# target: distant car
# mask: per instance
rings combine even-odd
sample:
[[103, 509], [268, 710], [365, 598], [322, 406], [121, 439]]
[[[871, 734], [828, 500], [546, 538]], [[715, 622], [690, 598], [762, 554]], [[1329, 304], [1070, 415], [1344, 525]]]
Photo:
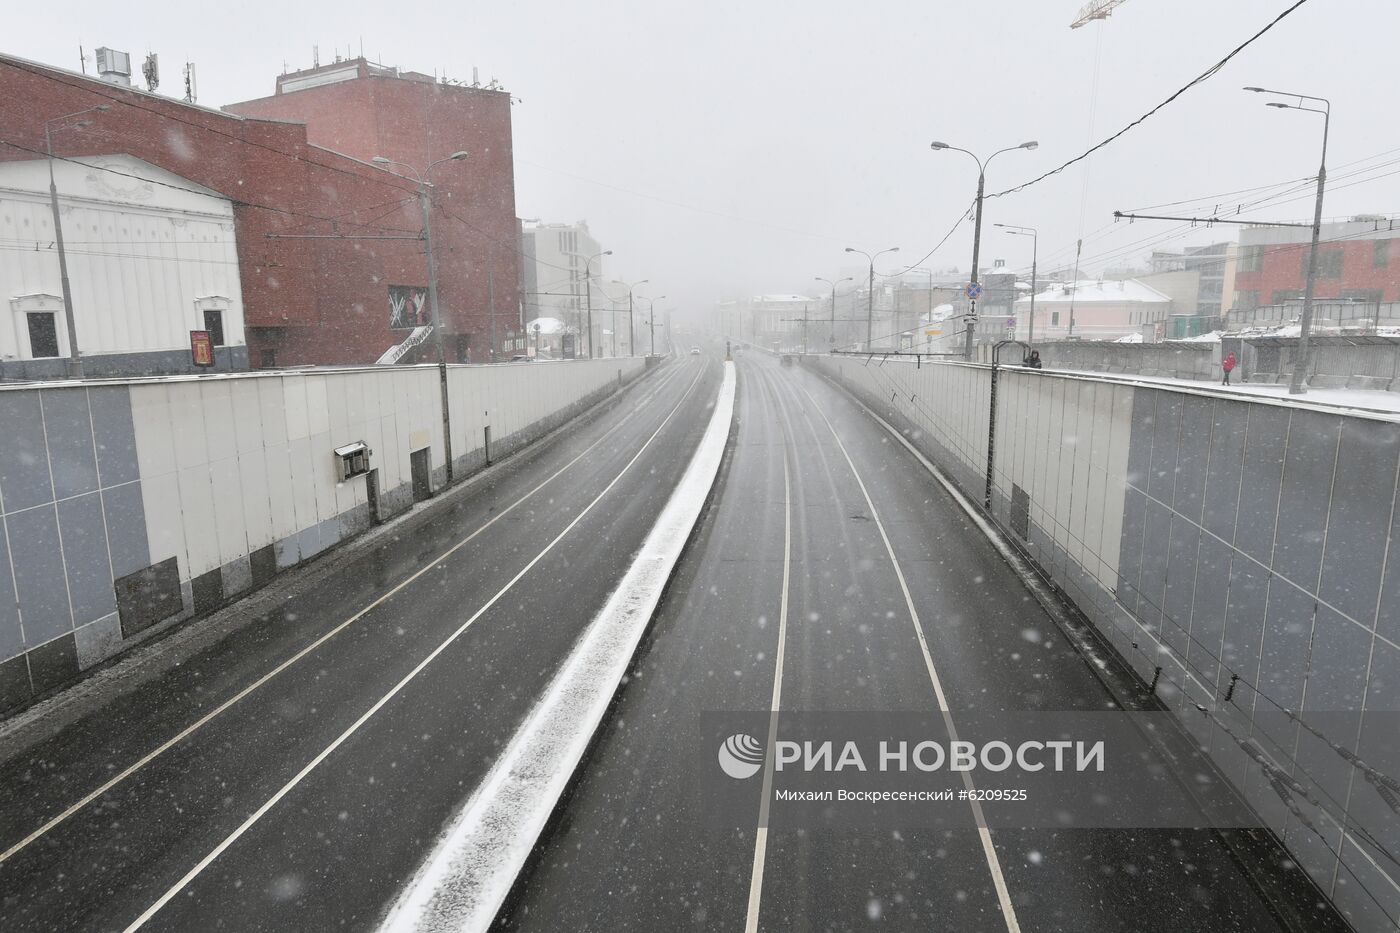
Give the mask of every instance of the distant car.
[[701, 351], [700, 347], [696, 346], [692, 346], [689, 351], [691, 355], [700, 355]]
[[512, 355], [509, 362], [529, 362], [534, 360], [534, 357], [522, 354]]

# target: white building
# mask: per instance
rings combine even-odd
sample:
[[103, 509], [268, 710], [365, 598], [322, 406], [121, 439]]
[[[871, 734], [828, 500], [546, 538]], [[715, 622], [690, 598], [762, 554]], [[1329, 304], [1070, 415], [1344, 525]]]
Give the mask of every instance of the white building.
[[[158, 374], [191, 371], [190, 330], [209, 330], [214, 338], [218, 370], [248, 368], [232, 203], [227, 198], [132, 156], [110, 155], [54, 163], [78, 344], [86, 376]], [[0, 323], [0, 379], [50, 378], [65, 375], [70, 348], [49, 194], [49, 168], [46, 160], [0, 162], [0, 297], [8, 306]]]
[[[1172, 301], [1169, 296], [1134, 279], [1120, 280], [1088, 280], [1054, 284], [1035, 296], [1034, 336], [1037, 342], [1073, 338], [1089, 340], [1112, 340], [1132, 334], [1143, 334], [1145, 325], [1157, 331], [1164, 329], [1172, 311]], [[1014, 319], [1007, 319], [1009, 337], [1013, 329], [1017, 339], [1026, 340], [1030, 327], [1030, 297], [1016, 299]]]
[[[609, 346], [610, 317], [598, 315], [600, 309], [611, 310], [612, 304], [601, 285], [606, 257], [602, 256], [603, 248], [589, 231], [586, 221], [569, 224], [536, 223], [522, 228], [524, 313], [526, 319], [550, 317], [565, 321], [574, 332], [587, 334], [589, 298], [587, 289], [590, 283], [596, 356], [607, 353]], [[588, 341], [584, 336], [578, 349], [579, 355], [587, 355]]]

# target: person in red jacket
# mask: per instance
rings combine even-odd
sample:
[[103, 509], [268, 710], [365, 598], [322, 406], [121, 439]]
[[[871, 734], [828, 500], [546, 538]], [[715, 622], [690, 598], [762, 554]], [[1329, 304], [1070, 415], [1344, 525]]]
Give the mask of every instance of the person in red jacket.
[[1223, 378], [1222, 385], [1230, 385], [1230, 377], [1232, 370], [1237, 366], [1237, 360], [1234, 352], [1230, 351], [1222, 361]]

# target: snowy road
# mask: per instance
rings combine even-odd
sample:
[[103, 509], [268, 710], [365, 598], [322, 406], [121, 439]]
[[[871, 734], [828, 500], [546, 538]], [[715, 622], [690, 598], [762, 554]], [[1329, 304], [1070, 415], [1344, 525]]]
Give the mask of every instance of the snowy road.
[[[717, 355], [671, 361], [599, 411], [361, 545], [319, 564], [227, 621], [224, 636], [178, 657], [179, 636], [124, 675], [98, 686], [60, 722], [8, 729], [0, 772], [0, 926], [5, 930], [373, 929], [506, 746], [646, 538], [706, 429], [722, 379]], [[879, 920], [896, 929], [1274, 930], [1279, 924], [1219, 841], [1206, 831], [763, 830], [762, 783], [754, 780], [740, 829], [719, 830], [677, 802], [698, 799], [715, 774], [681, 753], [702, 710], [945, 710], [948, 725], [966, 710], [1103, 709], [1108, 691], [991, 546], [922, 466], [850, 398], [803, 368], [750, 351], [740, 359], [733, 431], [713, 496], [596, 742], [496, 922], [499, 930], [847, 930]]]

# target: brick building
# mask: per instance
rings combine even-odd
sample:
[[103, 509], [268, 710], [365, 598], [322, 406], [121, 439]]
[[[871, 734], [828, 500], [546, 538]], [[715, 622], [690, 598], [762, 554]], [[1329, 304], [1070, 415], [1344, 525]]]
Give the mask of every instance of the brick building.
[[[497, 345], [520, 329], [518, 222], [515, 213], [510, 95], [505, 91], [438, 82], [432, 76], [386, 67], [358, 58], [278, 76], [274, 96], [226, 106], [225, 111], [247, 117], [294, 122], [304, 125], [308, 143], [366, 162], [381, 156], [412, 167], [390, 166], [409, 175], [460, 150], [470, 154], [464, 162], [445, 162], [432, 170], [433, 235], [440, 299], [450, 346], [449, 359], [485, 359], [494, 332]], [[250, 348], [259, 345], [258, 321], [250, 314]], [[387, 320], [387, 296], [381, 291], [380, 305]], [[426, 283], [425, 275], [411, 282], [396, 280], [401, 284]]]
[[[1324, 224], [1321, 231], [1315, 294], [1319, 300], [1340, 299], [1370, 304], [1400, 301], [1400, 247], [1394, 244], [1400, 233], [1394, 219], [1365, 215], [1348, 221]], [[1247, 227], [1242, 230], [1235, 276], [1232, 313], [1240, 317], [1261, 307], [1296, 303], [1304, 294], [1311, 230], [1306, 227]]]
[[54, 153], [62, 159], [119, 154], [132, 156], [232, 200], [250, 364], [256, 366], [371, 363], [404, 339], [427, 317], [423, 301], [427, 278], [415, 184], [367, 161], [376, 154], [420, 167], [461, 148], [472, 154], [466, 162], [449, 162], [433, 170], [434, 242], [449, 359], [485, 358], [493, 293], [502, 331], [517, 318], [518, 296], [509, 100], [503, 92], [439, 85], [433, 79], [364, 66], [348, 76], [299, 73], [338, 84], [289, 90], [283, 75], [278, 96], [237, 106], [249, 114], [213, 110], [12, 57], [0, 56], [0, 161], [43, 159], [46, 121], [104, 104], [106, 111], [85, 115], [86, 127], [54, 130]]

